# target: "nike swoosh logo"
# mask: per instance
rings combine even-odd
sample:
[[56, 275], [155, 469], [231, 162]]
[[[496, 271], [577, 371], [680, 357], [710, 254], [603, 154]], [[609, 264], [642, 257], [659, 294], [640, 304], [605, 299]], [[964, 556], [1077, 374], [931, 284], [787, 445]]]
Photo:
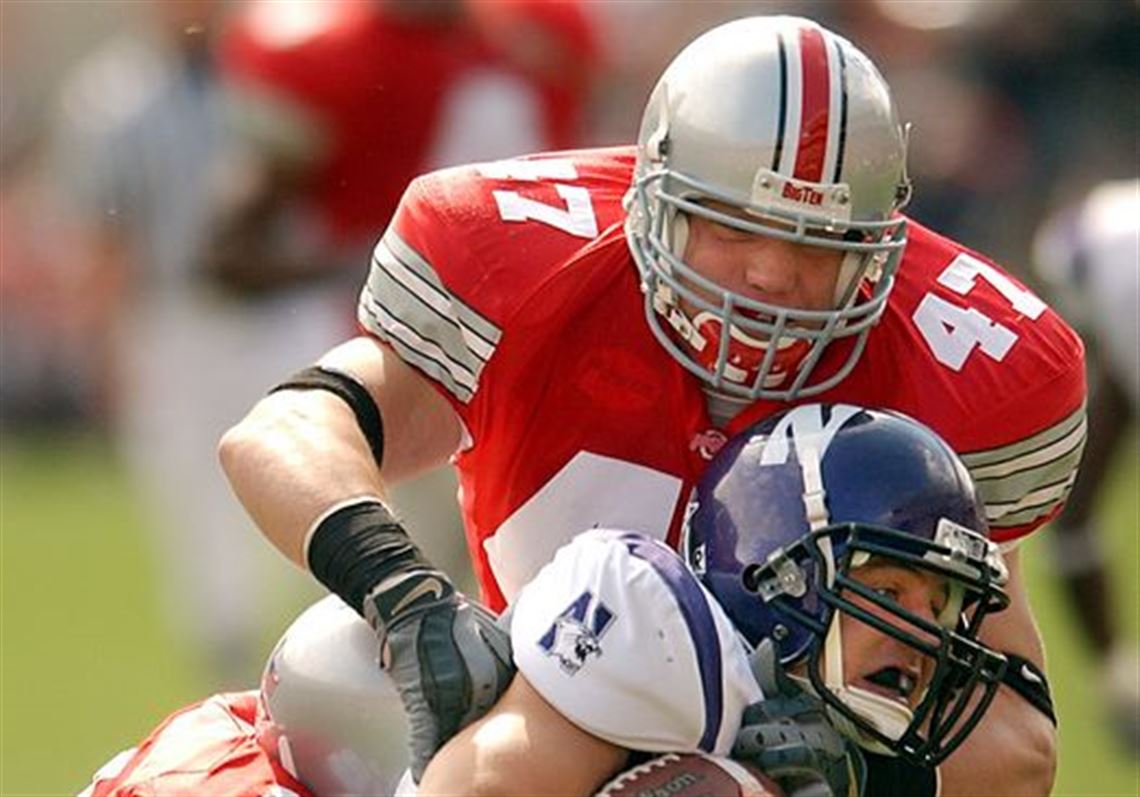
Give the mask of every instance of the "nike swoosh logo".
[[400, 614], [406, 608], [425, 595], [431, 595], [436, 601], [444, 595], [444, 586], [437, 578], [427, 577], [406, 593], [396, 604], [389, 615], [394, 618]]
[[1021, 671], [1021, 675], [1024, 679], [1037, 684], [1042, 684], [1042, 679], [1038, 676], [1027, 666], [1023, 664]]

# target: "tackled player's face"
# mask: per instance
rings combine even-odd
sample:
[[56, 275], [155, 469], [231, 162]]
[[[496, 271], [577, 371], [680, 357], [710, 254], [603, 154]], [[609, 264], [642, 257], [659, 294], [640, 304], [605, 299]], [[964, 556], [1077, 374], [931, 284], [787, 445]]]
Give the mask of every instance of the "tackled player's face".
[[[902, 642], [840, 611], [844, 680], [848, 685], [858, 687], [915, 708], [929, 685], [934, 671], [935, 661]], [[946, 579], [924, 570], [906, 568], [880, 560], [873, 560], [867, 564], [851, 571], [850, 576], [906, 611], [932, 623], [945, 619], [951, 592]], [[856, 595], [848, 593], [850, 600], [870, 613], [897, 624], [899, 620], [885, 610]], [[921, 631], [908, 625], [906, 631], [921, 636]]]
[[[834, 307], [836, 286], [843, 255], [839, 251], [785, 241], [772, 237], [745, 232], [691, 214], [688, 218], [689, 231], [683, 259], [701, 274], [729, 290], [751, 299], [782, 307], [809, 310], [826, 310]], [[723, 212], [733, 213], [729, 206], [709, 202], [710, 207]]]

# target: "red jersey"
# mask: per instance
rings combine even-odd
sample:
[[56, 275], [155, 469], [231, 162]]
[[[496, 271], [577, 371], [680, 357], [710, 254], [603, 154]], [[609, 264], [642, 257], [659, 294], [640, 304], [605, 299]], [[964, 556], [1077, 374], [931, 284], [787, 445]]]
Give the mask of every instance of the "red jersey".
[[311, 797], [311, 793], [287, 771], [278, 759], [270, 754], [257, 742], [258, 691], [220, 694], [177, 711], [156, 728], [139, 746], [118, 755], [103, 767], [80, 797], [248, 797]]
[[[233, 18], [220, 47], [223, 73], [231, 85], [241, 90], [246, 110], [268, 111], [271, 117], [261, 121], [280, 130], [290, 128], [316, 160], [304, 191], [335, 242], [344, 246], [371, 243], [375, 230], [388, 222], [407, 183], [423, 171], [448, 161], [451, 144], [439, 128], [455, 123], [453, 103], [487, 102], [484, 96], [473, 99], [460, 96], [472, 84], [464, 82], [492, 71], [513, 76], [535, 96], [518, 102], [534, 104], [536, 136], [510, 141], [521, 152], [566, 145], [577, 136], [585, 96], [576, 84], [560, 77], [571, 69], [548, 75], [531, 70], [499, 51], [488, 30], [519, 38], [522, 22], [544, 31], [576, 60], [588, 58], [594, 44], [585, 13], [574, 3], [513, 2], [470, 13], [462, 8], [438, 12], [393, 10], [374, 0], [293, 0], [256, 0]], [[467, 131], [466, 138], [478, 138], [481, 131]], [[469, 150], [462, 158], [483, 156]], [[479, 121], [464, 117], [469, 125]]]
[[[635, 530], [676, 543], [689, 490], [724, 437], [789, 405], [759, 400], [719, 430], [709, 418], [703, 386], [658, 344], [645, 321], [645, 302], [622, 229], [621, 198], [629, 186], [635, 154], [632, 147], [561, 153], [446, 170], [419, 178], [409, 188], [376, 251], [359, 306], [359, 323], [423, 373], [452, 404], [465, 426], [466, 441], [455, 457], [468, 543], [487, 603], [499, 610], [561, 545], [585, 529], [600, 525]], [[980, 488], [995, 539], [1008, 542], [1027, 534], [1058, 512], [1075, 476], [1085, 433], [1083, 351], [1079, 339], [1051, 309], [985, 258], [911, 221], [907, 248], [888, 306], [853, 372], [829, 392], [803, 401], [845, 402], [901, 411], [931, 426], [962, 454]], [[842, 341], [832, 344], [819, 367], [823, 373], [845, 354]]]

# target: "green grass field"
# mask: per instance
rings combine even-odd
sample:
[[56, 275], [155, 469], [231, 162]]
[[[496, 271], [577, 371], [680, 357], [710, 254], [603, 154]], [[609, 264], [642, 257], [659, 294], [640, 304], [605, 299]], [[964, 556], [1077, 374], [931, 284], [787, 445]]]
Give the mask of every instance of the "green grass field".
[[[115, 752], [134, 743], [172, 709], [200, 696], [203, 689], [188, 662], [192, 659], [174, 632], [163, 626], [152, 597], [159, 574], [153, 572], [141, 524], [121, 471], [104, 446], [90, 440], [5, 440], [0, 455], [0, 560], [2, 564], [0, 604], [0, 796], [71, 795], [85, 786], [92, 772]], [[1140, 768], [1117, 751], [1100, 716], [1098, 683], [1050, 580], [1041, 541], [1034, 540], [1026, 547], [1031, 593], [1050, 651], [1050, 673], [1062, 720], [1061, 767], [1055, 795], [1140, 795]], [[1116, 535], [1108, 542], [1120, 590], [1120, 608], [1132, 638], [1137, 639], [1140, 500], [1140, 449], [1134, 439], [1106, 497]]]

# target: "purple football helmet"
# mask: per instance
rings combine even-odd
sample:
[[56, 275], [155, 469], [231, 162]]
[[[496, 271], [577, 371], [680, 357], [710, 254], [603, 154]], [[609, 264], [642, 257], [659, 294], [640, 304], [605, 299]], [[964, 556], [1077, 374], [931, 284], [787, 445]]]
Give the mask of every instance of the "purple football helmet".
[[[870, 751], [903, 756], [924, 766], [939, 763], [967, 736], [991, 702], [1006, 666], [1005, 658], [977, 640], [983, 617], [1009, 605], [1002, 586], [1009, 576], [996, 545], [990, 541], [984, 511], [965, 466], [947, 444], [930, 429], [898, 413], [840, 404], [799, 406], [746, 429], [723, 446], [696, 487], [686, 523], [683, 552], [689, 564], [720, 602], [750, 645], [771, 639], [780, 661], [790, 673], [802, 675], [826, 703], [837, 726]], [[898, 672], [875, 673], [870, 689], [844, 682], [839, 616], [842, 612], [915, 650], [932, 673], [924, 694], [916, 694], [915, 681]], [[944, 578], [949, 600], [934, 621], [918, 616], [850, 575], [874, 561]], [[884, 696], [888, 686], [900, 693]]]

